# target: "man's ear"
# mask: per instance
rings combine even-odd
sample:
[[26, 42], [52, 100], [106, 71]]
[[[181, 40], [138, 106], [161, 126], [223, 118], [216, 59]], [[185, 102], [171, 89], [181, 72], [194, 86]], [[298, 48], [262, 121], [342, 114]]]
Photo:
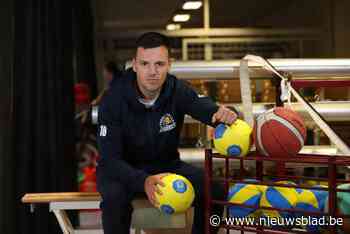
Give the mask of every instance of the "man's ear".
[[169, 58], [168, 61], [169, 66], [168, 67], [168, 73], [170, 71], [173, 59], [171, 58]]
[[132, 60], [132, 67], [134, 72], [136, 72], [136, 60], [134, 57]]

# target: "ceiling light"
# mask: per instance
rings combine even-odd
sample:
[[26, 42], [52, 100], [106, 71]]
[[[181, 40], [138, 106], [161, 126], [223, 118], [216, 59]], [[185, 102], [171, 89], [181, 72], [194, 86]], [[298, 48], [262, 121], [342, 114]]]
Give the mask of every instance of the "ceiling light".
[[181, 28], [181, 25], [179, 24], [169, 24], [166, 26], [166, 30], [170, 31], [175, 30], [177, 30]]
[[188, 1], [184, 3], [182, 7], [185, 10], [191, 10], [198, 9], [202, 6], [202, 2], [200, 1]]
[[185, 22], [189, 20], [190, 19], [190, 15], [188, 14], [178, 14], [174, 16], [173, 19], [174, 22]]

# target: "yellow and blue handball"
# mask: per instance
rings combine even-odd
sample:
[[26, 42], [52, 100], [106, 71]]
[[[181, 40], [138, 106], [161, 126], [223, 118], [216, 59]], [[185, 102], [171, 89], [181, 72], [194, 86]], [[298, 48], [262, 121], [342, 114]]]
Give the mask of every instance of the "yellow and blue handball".
[[[294, 208], [297, 202], [297, 192], [295, 188], [289, 187], [282, 187], [277, 185], [280, 184], [295, 185], [295, 183], [288, 181], [281, 181], [276, 183], [276, 186], [269, 186], [262, 195], [260, 202], [260, 206], [272, 208], [285, 209], [290, 209]], [[291, 212], [268, 209], [261, 209], [262, 217], [285, 218], [294, 216]]]
[[174, 174], [170, 174], [162, 177], [162, 182], [164, 183], [164, 187], [159, 185], [159, 188], [163, 195], [155, 194], [159, 204], [159, 209], [164, 213], [169, 214], [180, 213], [184, 212], [191, 206], [194, 199], [195, 195], [194, 189], [190, 181], [186, 178], [180, 175]]
[[[313, 219], [313, 220], [318, 218], [322, 216], [312, 215], [303, 213], [303, 211], [307, 211], [316, 212], [323, 212], [325, 208], [325, 204], [328, 197], [328, 191], [318, 189], [321, 188], [326, 188], [326, 186], [319, 185], [315, 185], [313, 189], [296, 189], [297, 191], [297, 202], [295, 208], [298, 209], [303, 210], [300, 212], [298, 212], [294, 215], [297, 217], [302, 217], [300, 216], [306, 217], [310, 216], [309, 220]], [[312, 232], [319, 232], [320, 230], [320, 226], [312, 224], [317, 222], [310, 221], [312, 222], [304, 227], [307, 231]]]
[[215, 128], [214, 135], [214, 146], [217, 151], [222, 155], [235, 156], [245, 156], [249, 152], [251, 145], [251, 138], [252, 128], [243, 120], [238, 119], [230, 126], [224, 124], [220, 124]]
[[317, 185], [313, 187], [315, 188], [313, 189], [296, 189], [297, 193], [297, 202], [295, 207], [302, 210], [315, 212], [320, 211], [324, 211], [325, 205], [326, 200], [328, 196], [328, 192], [324, 190], [320, 190], [317, 188], [326, 188], [325, 186]]
[[259, 185], [252, 184], [240, 183], [236, 183], [230, 187], [228, 194], [228, 201], [232, 203], [254, 206], [256, 207], [245, 207], [238, 205], [233, 205], [228, 207], [228, 211], [230, 216], [233, 217], [245, 217], [252, 216], [252, 217], [256, 216], [256, 212], [258, 209], [259, 204], [262, 193], [262, 192], [258, 186]]

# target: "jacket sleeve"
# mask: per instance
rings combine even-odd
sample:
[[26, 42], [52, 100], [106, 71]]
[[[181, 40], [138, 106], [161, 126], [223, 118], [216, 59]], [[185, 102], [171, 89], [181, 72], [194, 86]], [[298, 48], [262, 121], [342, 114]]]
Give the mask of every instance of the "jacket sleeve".
[[198, 95], [189, 85], [182, 81], [179, 81], [179, 103], [180, 107], [184, 113], [189, 115], [205, 124], [212, 126], [211, 120], [213, 115], [219, 108], [217, 104], [213, 102], [211, 98], [204, 96]]
[[132, 191], [139, 192], [144, 192], [144, 183], [148, 174], [142, 170], [137, 169], [133, 167], [123, 159], [123, 146], [121, 122], [119, 110], [120, 106], [116, 105], [115, 98], [113, 98], [112, 92], [108, 92], [102, 100], [99, 109], [98, 121], [99, 123], [97, 135], [97, 138], [100, 156], [98, 164], [103, 174], [128, 186]]

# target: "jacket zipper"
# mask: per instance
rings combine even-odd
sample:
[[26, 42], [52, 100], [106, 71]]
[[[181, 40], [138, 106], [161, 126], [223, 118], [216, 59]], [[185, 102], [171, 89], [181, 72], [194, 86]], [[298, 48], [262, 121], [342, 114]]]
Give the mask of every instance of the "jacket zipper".
[[148, 128], [147, 130], [150, 141], [151, 154], [151, 158], [153, 159], [155, 154], [154, 145], [154, 135], [153, 133], [152, 118], [153, 120], [152, 115], [152, 110], [148, 110], [147, 113], [147, 122]]

